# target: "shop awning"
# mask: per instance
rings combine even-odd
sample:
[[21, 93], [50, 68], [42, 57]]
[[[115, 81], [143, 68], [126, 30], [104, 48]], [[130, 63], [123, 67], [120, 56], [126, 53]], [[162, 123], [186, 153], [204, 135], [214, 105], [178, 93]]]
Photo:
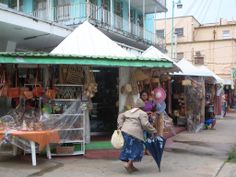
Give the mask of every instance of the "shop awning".
[[55, 54], [70, 55], [94, 56], [99, 56], [126, 57], [135, 57], [135, 56], [124, 49], [98, 29], [87, 21], [85, 21], [85, 22], [81, 24], [70, 34], [56, 47], [49, 53]]
[[210, 69], [203, 65], [202, 65], [198, 67], [200, 70], [205, 72], [206, 73], [210, 73], [208, 74], [212, 76], [210, 77], [213, 77], [216, 81], [216, 83], [220, 84], [224, 84], [224, 80], [217, 75], [212, 71]]
[[205, 70], [193, 65], [193, 64], [185, 59], [180, 60], [177, 64], [179, 67], [180, 69], [181, 67], [182, 72], [174, 72], [173, 75], [190, 76], [198, 76], [209, 77], [213, 77], [211, 73]]
[[12, 53], [2, 52], [4, 53], [0, 53], [0, 63], [11, 64], [72, 64], [83, 65], [98, 66], [119, 67], [132, 67], [161, 68], [165, 69], [173, 67], [173, 63], [164, 59], [137, 57], [115, 57], [103, 56], [105, 57], [99, 56], [90, 56], [68, 55], [51, 54], [47, 53]]
[[166, 72], [180, 72], [181, 70], [179, 66], [178, 66], [176, 62], [169, 57], [153, 46], [150, 46], [149, 48], [145, 50], [142, 54], [142, 57], [151, 58], [155, 58], [159, 59], [157, 58], [165, 59], [173, 63], [173, 67]]

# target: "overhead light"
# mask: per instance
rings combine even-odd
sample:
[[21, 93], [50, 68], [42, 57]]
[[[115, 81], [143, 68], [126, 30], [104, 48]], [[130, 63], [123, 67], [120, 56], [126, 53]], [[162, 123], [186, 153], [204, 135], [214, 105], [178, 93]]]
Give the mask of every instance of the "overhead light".
[[100, 70], [92, 69], [94, 70], [90, 70], [90, 72], [97, 73], [102, 71]]
[[183, 7], [183, 3], [182, 5], [181, 0], [180, 0], [175, 4], [177, 4], [177, 8], [180, 9]]
[[15, 30], [22, 30], [24, 28], [20, 27], [14, 27]]

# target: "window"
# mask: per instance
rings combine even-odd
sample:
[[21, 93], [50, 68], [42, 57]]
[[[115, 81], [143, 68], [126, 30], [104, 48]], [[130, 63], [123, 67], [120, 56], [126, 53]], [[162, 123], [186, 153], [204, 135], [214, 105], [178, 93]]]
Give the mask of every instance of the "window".
[[230, 30], [223, 30], [222, 34], [223, 32], [223, 39], [227, 39], [230, 38]]
[[46, 0], [37, 0], [35, 1], [34, 2], [34, 13], [33, 15], [40, 18], [45, 18], [47, 17], [46, 6]]
[[182, 28], [175, 28], [175, 35], [176, 33], [177, 37], [181, 37], [184, 36], [184, 29]]
[[164, 39], [164, 29], [160, 29], [162, 30], [156, 30], [156, 36], [161, 38]]
[[[16, 10], [17, 8], [17, 0], [11, 0], [9, 1], [8, 2], [8, 6], [11, 8]], [[19, 6], [20, 10], [19, 8], [20, 12], [23, 8], [23, 0], [19, 0]]]
[[56, 3], [56, 7], [55, 14], [57, 15], [55, 15], [57, 20], [59, 20], [68, 19], [70, 16], [70, 1], [68, 0], [56, 0], [55, 5]]
[[178, 52], [177, 55], [177, 60], [180, 60], [184, 58], [184, 53], [182, 52]]

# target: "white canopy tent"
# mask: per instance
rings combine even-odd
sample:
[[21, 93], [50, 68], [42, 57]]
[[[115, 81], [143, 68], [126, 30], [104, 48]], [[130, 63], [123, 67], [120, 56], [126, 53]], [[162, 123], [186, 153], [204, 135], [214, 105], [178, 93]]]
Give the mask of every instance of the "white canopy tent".
[[169, 57], [153, 46], [151, 46], [143, 52], [141, 56], [146, 58], [150, 58], [165, 59], [169, 61], [173, 62], [174, 67], [170, 69], [169, 68], [167, 72], [177, 72], [181, 71], [181, 70], [176, 63], [176, 62]]
[[109, 38], [103, 33], [87, 21], [84, 22], [84, 23], [80, 25], [69, 35], [54, 49], [50, 53], [57, 54], [62, 54], [91, 56], [103, 56], [122, 57], [135, 57], [135, 56], [129, 53], [124, 49], [123, 49], [117, 44]]
[[221, 78], [208, 68], [206, 66], [202, 65], [203, 66], [196, 67], [198, 68], [202, 71], [206, 72], [204, 73], [209, 73], [211, 76], [212, 74], [212, 76], [216, 81], [216, 83], [220, 84], [224, 84], [224, 80]]
[[173, 75], [191, 76], [198, 76], [209, 77], [213, 77], [212, 71], [211, 73], [209, 70], [204, 69], [201, 67], [195, 66], [190, 62], [185, 59], [183, 59], [181, 60], [177, 63], [177, 66], [183, 71], [181, 72], [174, 72]]

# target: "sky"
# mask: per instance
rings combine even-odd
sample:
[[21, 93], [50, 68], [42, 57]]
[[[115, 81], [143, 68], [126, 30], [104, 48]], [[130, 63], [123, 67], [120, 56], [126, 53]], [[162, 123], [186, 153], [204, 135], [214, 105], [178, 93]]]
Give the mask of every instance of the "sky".
[[[230, 20], [235, 20], [236, 22], [236, 0], [181, 0], [183, 7], [180, 9], [177, 8], [176, 4], [175, 5], [174, 15], [175, 17], [180, 16], [186, 16], [191, 15], [195, 17], [201, 24], [219, 22], [220, 18], [226, 19], [232, 21]], [[168, 11], [167, 13], [167, 17], [171, 17], [172, 15], [172, 2], [173, 0], [166, 0], [167, 4]], [[163, 18], [165, 17], [164, 13], [163, 13], [156, 16], [157, 20], [159, 18]], [[180, 0], [174, 0], [175, 3], [177, 3]]]

